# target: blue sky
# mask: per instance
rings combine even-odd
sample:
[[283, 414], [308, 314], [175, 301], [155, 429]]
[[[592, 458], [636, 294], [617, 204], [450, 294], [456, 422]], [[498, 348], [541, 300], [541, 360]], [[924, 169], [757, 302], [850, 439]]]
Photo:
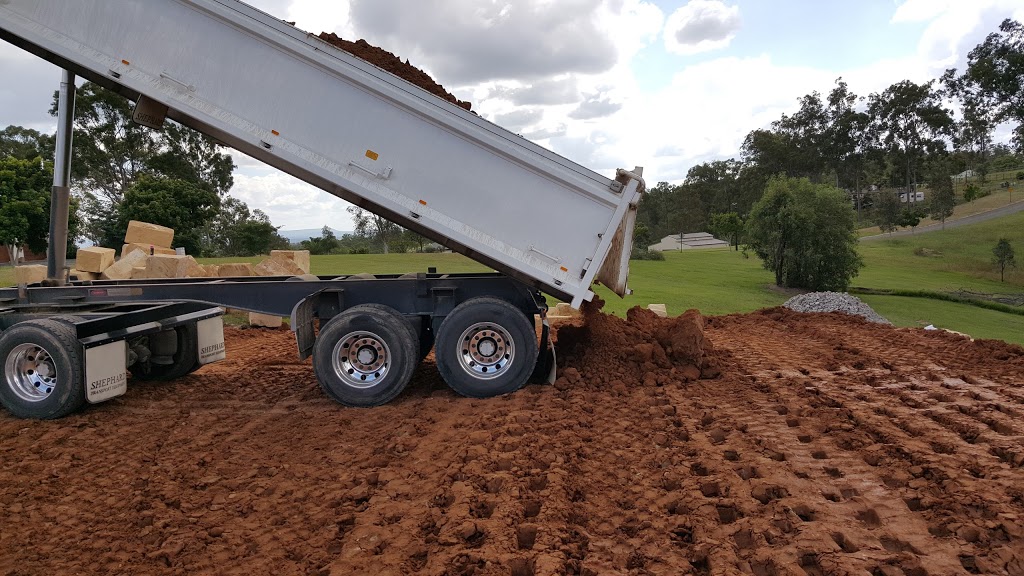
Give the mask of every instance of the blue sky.
[[[618, 167], [644, 166], [648, 181], [680, 181], [696, 163], [737, 156], [745, 134], [797, 109], [797, 98], [816, 90], [826, 94], [840, 75], [862, 97], [905, 79], [921, 82], [938, 77], [946, 67], [962, 66], [967, 52], [1008, 17], [1024, 20], [1023, 0], [866, 0], [862, 1], [758, 0], [380, 0], [250, 0], [253, 5], [310, 32], [331, 31], [349, 39], [365, 38], [424, 69], [484, 117], [599, 172], [610, 174]], [[233, 194], [267, 213], [285, 229], [331, 227], [342, 230], [352, 229], [345, 202], [236, 153], [238, 168]], [[7, 44], [0, 45], [0, 122], [51, 131], [56, 123], [45, 113], [61, 73], [56, 68]], [[312, 212], [323, 220], [310, 222]]]

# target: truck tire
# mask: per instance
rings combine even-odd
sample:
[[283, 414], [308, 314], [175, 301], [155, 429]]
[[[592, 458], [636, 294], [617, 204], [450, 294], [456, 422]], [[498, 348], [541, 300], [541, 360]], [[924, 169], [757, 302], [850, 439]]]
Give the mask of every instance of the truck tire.
[[416, 367], [418, 358], [418, 341], [409, 323], [394, 309], [381, 305], [371, 304], [355, 306], [330, 319], [319, 333], [313, 351], [313, 365], [319, 384], [331, 398], [344, 405], [354, 407], [367, 407], [385, 404], [399, 395], [407, 385]]
[[135, 379], [146, 381], [170, 381], [184, 376], [200, 368], [198, 353], [198, 335], [196, 323], [189, 323], [175, 328], [177, 339], [177, 351], [172, 357], [173, 363], [164, 365], [150, 362], [133, 364], [129, 369]]
[[83, 361], [84, 353], [74, 327], [64, 322], [45, 319], [21, 322], [0, 334], [0, 367], [3, 380], [0, 384], [0, 402], [13, 415], [20, 418], [56, 419], [80, 410], [86, 402]]
[[524, 385], [532, 373], [537, 359], [538, 349], [533, 326], [521, 311], [506, 301], [497, 298], [482, 297], [469, 300], [456, 307], [442, 322], [438, 331], [435, 347], [435, 357], [440, 374], [452, 389], [465, 396], [476, 398], [492, 397], [513, 392]]

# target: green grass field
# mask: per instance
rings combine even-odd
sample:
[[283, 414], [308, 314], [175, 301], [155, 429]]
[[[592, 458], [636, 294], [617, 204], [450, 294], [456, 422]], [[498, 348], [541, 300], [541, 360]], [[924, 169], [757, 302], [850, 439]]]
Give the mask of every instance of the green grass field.
[[[1024, 261], [1024, 212], [974, 225], [920, 235], [862, 243], [860, 247], [866, 266], [852, 284], [857, 287], [948, 292], [962, 290], [985, 293], [1024, 293], [1024, 269], [1010, 270], [1003, 283], [991, 262], [991, 250], [1001, 236], [1009, 239], [1018, 252], [1019, 260]], [[600, 286], [595, 290], [606, 302], [605, 310], [621, 315], [632, 306], [664, 303], [673, 316], [694, 307], [709, 315], [745, 312], [783, 303], [790, 295], [773, 287], [773, 278], [756, 257], [724, 249], [665, 252], [665, 261], [631, 261], [630, 285], [634, 294], [621, 299]], [[861, 298], [897, 325], [920, 327], [930, 324], [963, 332], [979, 338], [997, 338], [1024, 345], [1024, 317], [962, 304], [910, 297], [870, 295]], [[314, 274], [397, 273], [424, 271], [430, 266], [447, 273], [489, 271], [486, 267], [458, 254], [318, 255], [310, 260]], [[13, 269], [0, 266], [0, 286], [13, 284]], [[246, 261], [259, 262], [258, 258], [201, 259], [205, 263]]]

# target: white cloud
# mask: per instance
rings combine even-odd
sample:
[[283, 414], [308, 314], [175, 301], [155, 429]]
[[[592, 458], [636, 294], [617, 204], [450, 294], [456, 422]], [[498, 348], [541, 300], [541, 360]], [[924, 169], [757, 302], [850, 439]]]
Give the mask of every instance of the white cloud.
[[718, 0], [692, 0], [684, 6], [678, 9], [668, 18], [665, 28], [665, 47], [670, 52], [683, 55], [690, 55], [727, 47], [741, 26], [740, 10], [738, 6], [729, 6]]
[[961, 66], [965, 63], [967, 52], [983, 40], [987, 34], [995, 31], [998, 25], [1004, 18], [1011, 17], [1017, 19], [1024, 17], [1024, 9], [1019, 0], [907, 0], [896, 8], [891, 19], [892, 24], [926, 24], [918, 44], [918, 56], [930, 62], [933, 69], [940, 70], [946, 67]]

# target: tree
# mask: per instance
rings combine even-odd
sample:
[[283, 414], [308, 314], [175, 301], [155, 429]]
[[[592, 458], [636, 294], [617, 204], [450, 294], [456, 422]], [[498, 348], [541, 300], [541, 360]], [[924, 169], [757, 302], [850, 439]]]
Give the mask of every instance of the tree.
[[967, 66], [962, 81], [966, 85], [972, 87], [979, 97], [992, 103], [995, 121], [1013, 121], [1017, 123], [1014, 138], [1019, 150], [1024, 148], [1024, 25], [1012, 19], [1006, 19], [1000, 24], [999, 31], [991, 34], [968, 54]]
[[[207, 189], [221, 196], [231, 187], [234, 164], [229, 155], [220, 152], [212, 139], [168, 120], [163, 131], [155, 131], [131, 121], [133, 104], [120, 95], [87, 81], [76, 92], [73, 145], [72, 182], [75, 193], [81, 197], [87, 223], [85, 235], [98, 244], [112, 246], [120, 243], [124, 231], [110, 215], [117, 213], [126, 192], [143, 176], [190, 182], [195, 186]], [[57, 116], [57, 96], [55, 92], [50, 114]]]
[[930, 217], [941, 222], [944, 230], [944, 221], [954, 213], [955, 195], [951, 174], [950, 163], [945, 159], [934, 159], [929, 164], [926, 171], [926, 178], [929, 184], [930, 192], [928, 211]]
[[400, 226], [380, 216], [364, 210], [356, 206], [350, 206], [347, 210], [353, 217], [355, 224], [355, 234], [368, 238], [382, 245], [384, 255], [389, 253], [389, 244], [401, 234], [403, 230]]
[[915, 207], [907, 207], [900, 213], [898, 225], [902, 227], [909, 227], [913, 233], [915, 229], [920, 223], [924, 215], [920, 210]]
[[306, 240], [300, 242], [301, 248], [307, 250], [313, 255], [320, 255], [331, 254], [339, 248], [339, 242], [336, 236], [328, 226], [324, 226], [321, 231], [321, 236], [317, 237], [312, 237]]
[[1004, 238], [1000, 238], [997, 244], [993, 249], [993, 263], [999, 267], [1001, 281], [1005, 281], [1004, 276], [1006, 268], [1016, 266], [1014, 250], [1008, 240]]
[[[12, 264], [16, 263], [17, 255], [25, 245], [34, 252], [41, 253], [47, 250], [51, 198], [52, 166], [38, 158], [24, 160], [9, 156], [0, 159], [0, 243], [8, 248]], [[73, 200], [69, 212], [68, 246], [63, 249], [73, 253], [74, 243], [78, 236], [79, 223], [77, 202]]]
[[268, 216], [260, 210], [252, 210], [242, 201], [229, 195], [222, 199], [218, 214], [202, 232], [203, 254], [213, 256], [250, 256], [269, 253], [270, 250], [287, 248], [289, 242], [278, 234], [278, 228], [273, 226]]
[[890, 191], [880, 191], [874, 200], [874, 206], [876, 213], [879, 227], [883, 233], [890, 233], [896, 230], [900, 226], [901, 204], [897, 194]]
[[734, 247], [738, 251], [739, 240], [745, 229], [745, 223], [742, 217], [734, 212], [713, 214], [711, 218], [710, 228], [717, 236], [727, 239]]
[[748, 218], [747, 232], [748, 244], [762, 260], [765, 268], [774, 272], [777, 285], [815, 290], [844, 290], [863, 264], [857, 252], [854, 213], [845, 194], [830, 186], [813, 183], [805, 178], [776, 177], [769, 181], [764, 196], [755, 204]]
[[220, 151], [220, 147], [210, 138], [203, 134], [173, 122], [169, 122], [165, 125], [160, 142], [160, 150], [147, 163], [150, 170], [165, 177], [197, 183], [210, 189], [223, 197], [233, 185], [232, 173], [235, 166], [231, 156]]
[[220, 207], [220, 199], [215, 192], [189, 181], [143, 176], [124, 193], [124, 197], [118, 208], [118, 236], [123, 237], [129, 220], [139, 220], [169, 227], [175, 230], [175, 244], [186, 249], [189, 254], [199, 256], [203, 250], [202, 231], [215, 217]]
[[892, 85], [880, 94], [875, 93], [869, 97], [868, 112], [872, 119], [871, 131], [876, 141], [888, 149], [890, 155], [901, 157], [905, 170], [905, 192], [913, 192], [915, 166], [921, 157], [928, 154], [935, 154], [946, 150], [944, 138], [952, 133], [953, 121], [949, 111], [943, 107], [940, 93], [932, 89], [933, 82], [918, 84], [905, 80]]
[[0, 131], [0, 159], [11, 157], [24, 160], [29, 160], [35, 158], [42, 158], [46, 160], [52, 160], [54, 153], [54, 145], [55, 139], [53, 135], [44, 135], [35, 130], [19, 126], [11, 125]]

